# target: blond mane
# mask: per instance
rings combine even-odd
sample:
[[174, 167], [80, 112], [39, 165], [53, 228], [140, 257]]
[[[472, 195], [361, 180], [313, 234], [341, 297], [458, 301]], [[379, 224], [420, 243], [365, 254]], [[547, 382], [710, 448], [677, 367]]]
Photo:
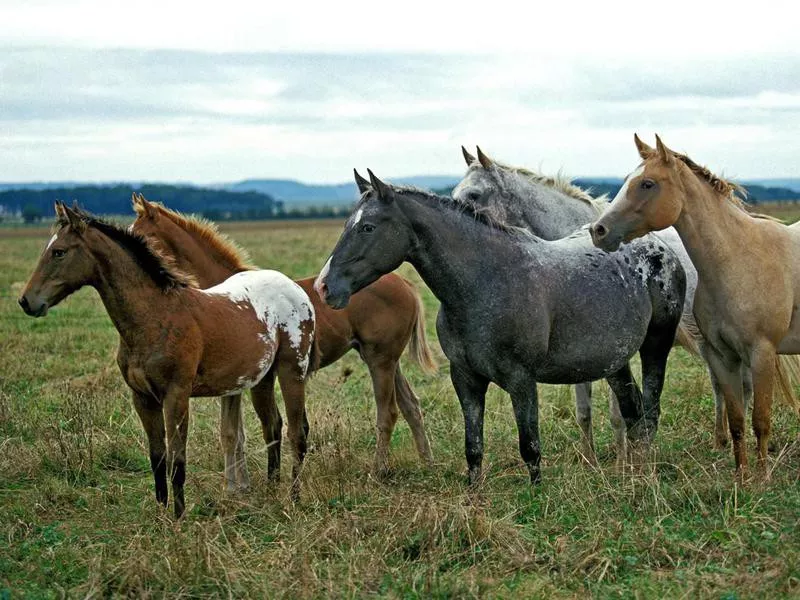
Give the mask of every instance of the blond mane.
[[[207, 243], [215, 251], [233, 268], [239, 270], [252, 270], [258, 268], [253, 265], [247, 252], [224, 234], [219, 231], [217, 225], [211, 221], [201, 217], [187, 216], [166, 207], [159, 203], [149, 201], [149, 204], [158, 210], [159, 214], [167, 218], [184, 230]], [[146, 216], [146, 209], [140, 202], [134, 202], [134, 208], [138, 216]]]
[[693, 174], [709, 184], [714, 191], [738, 208], [749, 215], [754, 218], [783, 222], [774, 217], [760, 213], [754, 213], [749, 210], [750, 206], [746, 202], [747, 192], [745, 188], [739, 184], [730, 181], [718, 176], [705, 166], [700, 165], [695, 162], [687, 155], [670, 150], [675, 157], [688, 167]]

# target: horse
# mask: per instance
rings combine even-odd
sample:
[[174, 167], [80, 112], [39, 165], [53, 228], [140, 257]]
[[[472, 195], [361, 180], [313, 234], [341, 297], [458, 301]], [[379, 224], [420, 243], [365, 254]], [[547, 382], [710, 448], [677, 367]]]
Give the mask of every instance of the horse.
[[[316, 316], [316, 336], [320, 351], [319, 368], [331, 365], [354, 347], [369, 370], [377, 408], [376, 445], [373, 469], [379, 477], [388, 472], [388, 456], [389, 444], [398, 415], [398, 408], [410, 427], [416, 448], [422, 460], [428, 465], [432, 464], [432, 455], [418, 398], [402, 372], [399, 360], [405, 348], [410, 348], [409, 357], [426, 372], [430, 373], [437, 369], [427, 344], [423, 304], [412, 284], [398, 275], [388, 274], [354, 296], [351, 304], [343, 310], [331, 310], [313, 291], [314, 277], [302, 279], [296, 282], [311, 297]], [[254, 269], [241, 249], [221, 235], [212, 223], [188, 217], [147, 200], [139, 193], [133, 197], [133, 206], [137, 216], [131, 230], [156, 244], [172, 257], [182, 271], [192, 273], [203, 287], [214, 285], [237, 273]], [[239, 407], [240, 397], [231, 397], [236, 405], [228, 408], [224, 398], [222, 408], [226, 473], [229, 457], [243, 455], [244, 434]], [[267, 380], [257, 393], [272, 394], [273, 385]]]
[[[462, 146], [462, 153], [468, 166], [467, 173], [451, 193], [459, 201], [472, 203], [488, 211], [496, 218], [509, 224], [528, 228], [535, 234], [545, 239], [557, 239], [565, 236], [597, 219], [608, 203], [606, 196], [595, 198], [562, 176], [550, 177], [526, 169], [507, 166], [491, 159], [478, 147], [476, 158]], [[696, 324], [693, 314], [693, 302], [698, 279], [697, 272], [676, 230], [671, 226], [654, 234], [674, 252], [681, 262], [687, 277], [687, 288], [683, 316], [675, 343], [704, 359], [711, 382], [715, 405], [714, 446], [719, 449], [728, 443], [725, 404], [718, 379], [705, 357], [706, 343]], [[587, 385], [575, 386], [578, 420], [583, 432], [584, 455], [593, 456], [591, 432], [591, 387]], [[790, 406], [794, 404], [793, 382], [799, 369], [797, 357], [781, 356], [776, 365], [778, 387], [781, 399]], [[624, 427], [612, 394], [609, 399], [612, 425], [614, 429], [618, 458], [624, 451]], [[743, 395], [745, 408], [752, 403], [752, 376], [748, 369], [743, 374]]]
[[[450, 364], [450, 376], [463, 411], [469, 484], [476, 484], [481, 478], [485, 393], [491, 381], [510, 394], [519, 436], [519, 450], [534, 485], [541, 480], [537, 383], [573, 384], [605, 377], [619, 400], [629, 439], [639, 450], [650, 445], [657, 429], [666, 361], [679, 322], [685, 291], [685, 277], [678, 261], [665, 247], [651, 241], [637, 243], [619, 254], [606, 254], [575, 238], [547, 242], [524, 230], [503, 224], [470, 206], [449, 198], [413, 188], [386, 185], [369, 170], [370, 181], [314, 285], [317, 292], [333, 308], [345, 306], [353, 293], [408, 260], [442, 304], [437, 319], [438, 338]], [[645, 393], [641, 393], [629, 367], [629, 359], [638, 351], [642, 362]]]
[[[116, 359], [122, 376], [132, 391], [133, 403], [147, 435], [157, 503], [168, 505], [167, 473], [171, 478], [175, 517], [180, 518], [185, 511], [184, 490], [190, 397], [238, 394], [261, 384], [267, 374], [277, 371], [286, 404], [289, 437], [294, 451], [292, 498], [299, 495], [299, 475], [306, 449], [306, 433], [303, 427], [306, 378], [316, 359], [314, 307], [304, 290], [278, 271], [250, 271], [236, 274], [219, 285], [205, 290], [196, 289], [194, 279], [180, 271], [140, 236], [117, 225], [56, 202], [57, 225], [18, 301], [27, 315], [43, 318], [49, 309], [86, 284], [96, 289], [121, 339]], [[268, 452], [270, 473], [280, 469], [280, 430], [271, 429]], [[277, 409], [259, 405], [259, 417]]]
[[685, 155], [669, 150], [657, 135], [655, 150], [635, 136], [634, 140], [642, 162], [627, 178], [613, 201], [591, 227], [592, 240], [597, 247], [610, 251], [647, 233], [674, 226], [686, 247], [699, 276], [694, 305], [694, 316], [707, 344], [709, 364], [718, 379], [725, 402], [733, 449], [737, 478], [743, 480], [748, 465], [745, 439], [743, 392], [743, 374], [751, 370], [753, 383], [752, 423], [757, 442], [758, 470], [767, 478], [766, 466], [777, 354], [800, 354], [800, 320], [796, 316], [800, 295], [800, 229], [787, 226], [772, 217], [748, 213], [742, 200], [742, 188], [717, 176]]

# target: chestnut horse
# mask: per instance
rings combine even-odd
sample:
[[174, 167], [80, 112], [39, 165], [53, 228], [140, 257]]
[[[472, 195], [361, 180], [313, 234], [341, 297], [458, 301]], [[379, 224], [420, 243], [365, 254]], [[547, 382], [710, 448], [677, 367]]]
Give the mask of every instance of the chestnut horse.
[[[184, 514], [184, 485], [190, 397], [236, 394], [259, 385], [268, 373], [278, 372], [287, 408], [289, 437], [294, 451], [292, 496], [299, 494], [298, 477], [306, 449], [306, 433], [303, 427], [305, 394], [304, 383], [314, 359], [314, 309], [306, 293], [289, 278], [275, 271], [254, 271], [239, 274], [208, 290], [195, 289], [191, 278], [178, 270], [137, 234], [57, 202], [58, 229], [48, 243], [18, 302], [28, 315], [39, 317], [73, 292], [86, 285], [96, 288], [120, 336], [117, 361], [123, 377], [133, 392], [133, 403], [147, 434], [157, 502], [167, 505], [167, 472], [171, 476], [175, 516]], [[269, 441], [269, 470], [279, 468], [280, 431]], [[267, 414], [271, 407], [261, 406], [258, 415]]]
[[[427, 345], [421, 299], [410, 282], [395, 274], [388, 274], [355, 295], [351, 304], [343, 310], [332, 310], [312, 292], [314, 277], [296, 281], [309, 295], [314, 305], [317, 322], [317, 339], [320, 350], [320, 368], [331, 364], [355, 347], [370, 371], [377, 408], [377, 442], [374, 460], [376, 474], [384, 474], [388, 469], [388, 453], [389, 443], [398, 415], [398, 407], [411, 429], [416, 447], [422, 459], [430, 463], [432, 458], [418, 399], [402, 372], [399, 363], [400, 356], [410, 342], [410, 357], [426, 371], [433, 371], [435, 366]], [[219, 233], [211, 223], [182, 215], [145, 199], [140, 193], [133, 197], [133, 206], [138, 216], [131, 229], [154, 242], [172, 256], [181, 270], [192, 273], [202, 286], [213, 285], [237, 273], [252, 269], [242, 251]], [[235, 453], [242, 456], [244, 435], [237, 397], [235, 407], [226, 410], [227, 399], [223, 399], [222, 416], [223, 444], [226, 456], [234, 456], [233, 442], [237, 442]], [[271, 393], [271, 385], [265, 384], [263, 393]]]
[[724, 396], [738, 477], [742, 477], [747, 464], [742, 376], [751, 368], [754, 392], [752, 422], [757, 441], [758, 465], [765, 477], [777, 354], [800, 354], [800, 320], [797, 316], [797, 307], [800, 302], [800, 229], [789, 227], [771, 218], [748, 213], [737, 195], [742, 189], [718, 177], [686, 156], [672, 151], [656, 136], [656, 150], [634, 137], [642, 162], [626, 179], [615, 199], [592, 226], [594, 245], [609, 251], [646, 233], [675, 226], [698, 272], [699, 280], [695, 296], [694, 313], [698, 325], [709, 347], [708, 360], [718, 379]]

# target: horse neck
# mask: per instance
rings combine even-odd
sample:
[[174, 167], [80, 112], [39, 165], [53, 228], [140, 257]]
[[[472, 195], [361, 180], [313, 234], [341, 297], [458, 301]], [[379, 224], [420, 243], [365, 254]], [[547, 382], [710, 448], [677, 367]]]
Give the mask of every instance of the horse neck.
[[505, 233], [478, 222], [470, 215], [445, 207], [438, 207], [430, 203], [400, 196], [397, 200], [403, 213], [409, 221], [417, 241], [408, 258], [432, 292], [443, 304], [451, 306], [471, 303], [471, 296], [486, 288], [488, 278], [495, 273], [503, 273], [505, 268], [522, 260], [523, 250]]
[[562, 238], [596, 218], [599, 214], [595, 207], [582, 200], [565, 194], [546, 185], [526, 180], [519, 175], [515, 175], [516, 182], [501, 200], [509, 216], [515, 216], [514, 220], [508, 220], [510, 224], [527, 228], [536, 235], [546, 240], [554, 240]]
[[164, 292], [142, 268], [130, 254], [116, 243], [99, 232], [95, 232], [89, 248], [97, 261], [97, 278], [90, 284], [97, 290], [106, 309], [119, 334], [130, 345], [135, 334], [145, 331], [155, 322], [154, 316], [173, 310], [169, 307], [171, 295]]
[[232, 264], [228, 258], [221, 253], [206, 239], [182, 229], [178, 224], [173, 225], [182, 232], [181, 238], [164, 235], [157, 238], [174, 260], [178, 269], [194, 275], [200, 288], [207, 288], [219, 284], [236, 273], [242, 270], [240, 266]]
[[701, 279], [713, 282], [721, 275], [720, 267], [730, 263], [739, 253], [738, 246], [750, 237], [748, 231], [752, 226], [752, 219], [738, 207], [726, 199], [721, 197], [706, 184], [692, 174], [683, 174], [684, 198], [682, 211], [674, 225]]

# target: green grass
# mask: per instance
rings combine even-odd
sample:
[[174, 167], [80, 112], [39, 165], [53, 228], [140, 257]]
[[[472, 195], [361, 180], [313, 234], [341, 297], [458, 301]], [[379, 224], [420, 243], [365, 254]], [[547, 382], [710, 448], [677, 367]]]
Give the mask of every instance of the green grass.
[[[68, 299], [42, 320], [25, 317], [15, 300], [48, 237], [46, 231], [0, 233], [0, 597], [129, 596], [406, 597], [584, 597], [784, 597], [800, 595], [800, 493], [797, 419], [781, 406], [775, 409], [771, 483], [734, 487], [730, 452], [712, 451], [713, 404], [704, 365], [681, 350], [672, 352], [662, 404], [663, 415], [654, 453], [655, 474], [635, 475], [615, 473], [604, 386], [596, 386], [595, 430], [602, 468], [593, 471], [579, 463], [571, 390], [542, 385], [543, 484], [531, 489], [517, 450], [516, 433], [509, 398], [493, 386], [487, 399], [485, 482], [476, 492], [466, 489], [462, 417], [433, 328], [437, 302], [406, 264], [401, 270], [424, 291], [429, 338], [442, 366], [438, 374], [427, 377], [406, 361], [403, 367], [420, 397], [436, 461], [432, 470], [419, 465], [407, 425], [399, 421], [391, 446], [391, 477], [379, 482], [371, 476], [375, 410], [368, 375], [353, 352], [312, 379], [308, 398], [312, 451], [307, 457], [301, 502], [291, 504], [287, 482], [269, 487], [263, 474], [266, 456], [254, 412], [245, 406], [253, 490], [245, 496], [223, 493], [218, 432], [218, 403], [212, 399], [192, 400], [186, 518], [177, 523], [155, 504], [143, 434], [114, 361], [117, 336], [95, 292], [86, 288]], [[300, 277], [316, 273], [338, 237], [340, 222], [230, 226], [228, 232], [251, 252], [254, 263]]]

